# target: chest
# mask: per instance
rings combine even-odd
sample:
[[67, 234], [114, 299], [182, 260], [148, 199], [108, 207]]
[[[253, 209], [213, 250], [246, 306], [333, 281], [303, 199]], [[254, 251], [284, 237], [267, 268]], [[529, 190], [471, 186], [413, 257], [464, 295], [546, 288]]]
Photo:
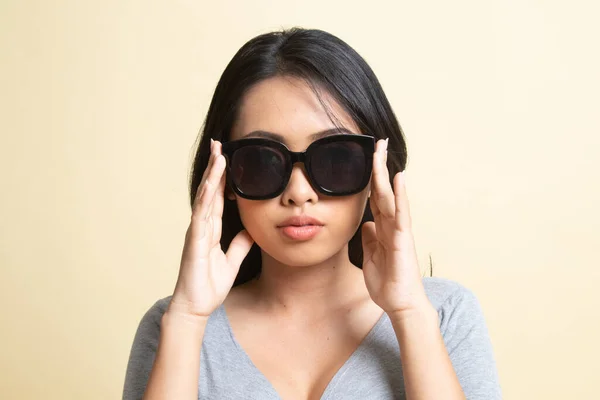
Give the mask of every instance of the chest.
[[305, 400], [320, 400], [323, 394], [342, 369], [352, 358], [364, 343], [379, 318], [379, 314], [374, 314], [358, 323], [347, 323], [327, 324], [310, 328], [288, 326], [284, 327], [273, 324], [256, 325], [251, 329], [240, 324], [232, 329], [236, 340], [258, 371], [273, 387], [282, 400], [300, 399]]
[[253, 341], [243, 337], [239, 339], [241, 345], [254, 365], [260, 372], [267, 379], [283, 400], [294, 399], [320, 399], [326, 388], [336, 374], [361, 344], [361, 338], [332, 332], [316, 332], [309, 336], [292, 335], [284, 336], [279, 336], [275, 339]]

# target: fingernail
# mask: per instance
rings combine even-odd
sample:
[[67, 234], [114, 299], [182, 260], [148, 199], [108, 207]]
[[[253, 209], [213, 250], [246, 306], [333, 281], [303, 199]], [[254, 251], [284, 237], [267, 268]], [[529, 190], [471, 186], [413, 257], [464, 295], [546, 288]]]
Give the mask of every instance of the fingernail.
[[387, 152], [388, 145], [389, 139], [390, 138], [386, 138], [385, 141], [385, 147], [384, 147]]

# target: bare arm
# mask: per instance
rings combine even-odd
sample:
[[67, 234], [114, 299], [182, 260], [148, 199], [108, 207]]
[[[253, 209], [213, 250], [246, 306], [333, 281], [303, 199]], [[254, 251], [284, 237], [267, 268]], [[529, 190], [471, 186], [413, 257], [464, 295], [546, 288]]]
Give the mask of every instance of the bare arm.
[[437, 312], [434, 307], [429, 304], [405, 313], [390, 316], [401, 350], [401, 359], [407, 400], [454, 400], [465, 399], [463, 392], [447, 351], [440, 331]]
[[167, 311], [163, 316], [161, 322], [161, 332], [156, 356], [143, 400], [182, 399], [196, 400], [198, 396], [198, 385], [201, 347], [207, 320], [206, 318], [197, 318]]
[[388, 139], [378, 140], [373, 158], [372, 195], [370, 205], [374, 221], [365, 222], [362, 227], [363, 265], [362, 269], [366, 285], [372, 300], [388, 313], [399, 343], [407, 400], [452, 400], [465, 398], [458, 378], [454, 370], [439, 327], [437, 311], [429, 301], [423, 285], [412, 229], [412, 223], [404, 173], [396, 172], [391, 183], [387, 160]]
[[253, 240], [245, 230], [238, 233], [231, 243], [225, 255], [220, 245], [225, 180], [225, 159], [221, 152], [221, 143], [211, 141], [211, 157], [197, 190], [192, 209], [191, 221], [186, 234], [178, 278], [173, 295], [167, 309], [161, 318], [160, 334], [156, 348], [156, 354], [144, 393], [143, 400], [163, 400], [182, 399], [197, 400], [199, 388], [200, 355], [203, 338], [209, 316], [225, 299], [233, 284], [241, 263], [253, 244]]

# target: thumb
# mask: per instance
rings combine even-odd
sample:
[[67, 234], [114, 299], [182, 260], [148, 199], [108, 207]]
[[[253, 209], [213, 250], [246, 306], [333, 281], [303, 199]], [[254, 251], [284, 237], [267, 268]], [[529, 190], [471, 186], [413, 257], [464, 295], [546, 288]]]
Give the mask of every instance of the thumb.
[[235, 236], [230, 245], [227, 252], [226, 257], [229, 265], [239, 269], [242, 262], [250, 250], [254, 242], [254, 241], [248, 232], [244, 229]]
[[362, 227], [361, 238], [363, 250], [363, 266], [366, 261], [371, 259], [376, 248], [377, 243], [376, 226], [373, 221], [369, 221], [364, 223]]

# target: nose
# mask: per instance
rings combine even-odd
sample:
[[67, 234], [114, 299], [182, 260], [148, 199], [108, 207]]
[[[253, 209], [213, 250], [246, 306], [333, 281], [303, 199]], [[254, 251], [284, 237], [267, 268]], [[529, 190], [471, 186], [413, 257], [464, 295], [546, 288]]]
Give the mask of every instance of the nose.
[[282, 204], [285, 205], [292, 205], [301, 206], [306, 202], [316, 203], [318, 200], [318, 195], [310, 183], [305, 169], [303, 164], [296, 164], [293, 168], [289, 181], [281, 196]]

